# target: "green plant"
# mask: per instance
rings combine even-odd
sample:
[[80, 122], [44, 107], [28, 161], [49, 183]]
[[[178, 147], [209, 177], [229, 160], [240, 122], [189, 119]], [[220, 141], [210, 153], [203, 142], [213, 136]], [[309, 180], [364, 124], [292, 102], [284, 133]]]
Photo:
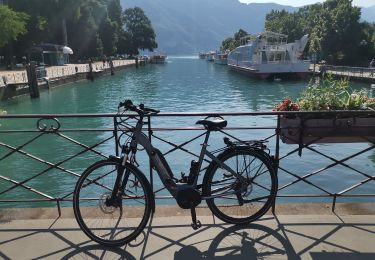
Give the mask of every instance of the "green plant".
[[[353, 91], [351, 89], [348, 80], [346, 79], [335, 80], [332, 75], [328, 74], [326, 76], [312, 80], [306, 90], [302, 92], [296, 104], [294, 103], [289, 98], [285, 98], [282, 102], [275, 106], [274, 111], [296, 111], [300, 110], [307, 111], [316, 111], [339, 110], [357, 110], [365, 108], [375, 109], [375, 98], [369, 98], [367, 90]], [[294, 104], [293, 107], [290, 106]]]
[[329, 74], [321, 79], [319, 78], [311, 81], [307, 89], [301, 93], [298, 103], [301, 110], [311, 111], [322, 110], [340, 110], [344, 109], [346, 103], [350, 95], [348, 91], [349, 87], [348, 81], [344, 79], [338, 80], [333, 79], [332, 75]]

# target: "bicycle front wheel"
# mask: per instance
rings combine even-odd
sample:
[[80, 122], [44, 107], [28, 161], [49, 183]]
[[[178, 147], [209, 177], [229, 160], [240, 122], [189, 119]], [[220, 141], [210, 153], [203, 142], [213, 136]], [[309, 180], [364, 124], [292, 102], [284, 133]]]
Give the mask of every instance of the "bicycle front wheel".
[[229, 149], [221, 154], [218, 158], [227, 166], [240, 175], [243, 176], [246, 181], [241, 181], [231, 173], [219, 166], [219, 164], [213, 162], [208, 168], [203, 181], [203, 194], [209, 198], [205, 200], [213, 214], [225, 222], [233, 224], [246, 224], [259, 218], [266, 213], [273, 203], [277, 192], [277, 178], [273, 167], [269, 159], [261, 152], [246, 148], [238, 147], [234, 149]]
[[[109, 246], [118, 246], [123, 245], [135, 239], [143, 230], [149, 219], [152, 208], [153, 198], [150, 184], [141, 171], [131, 164], [126, 164], [124, 168], [119, 162], [108, 160], [104, 160], [96, 163], [86, 169], [78, 181], [75, 188], [73, 199], [74, 214], [79, 225], [86, 235], [98, 243]], [[115, 185], [116, 179], [119, 171], [122, 171], [124, 176], [128, 176], [123, 191], [118, 191], [122, 194], [116, 199], [116, 203], [112, 204], [108, 203]]]

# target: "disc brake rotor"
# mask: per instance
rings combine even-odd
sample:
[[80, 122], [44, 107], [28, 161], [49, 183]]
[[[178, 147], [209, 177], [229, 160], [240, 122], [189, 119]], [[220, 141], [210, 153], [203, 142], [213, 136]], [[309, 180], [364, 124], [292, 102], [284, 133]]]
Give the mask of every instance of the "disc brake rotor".
[[112, 193], [110, 192], [106, 192], [101, 195], [99, 199], [99, 206], [102, 212], [106, 214], [110, 214], [114, 212], [116, 209], [116, 207], [112, 206], [108, 206], [107, 204], [107, 200], [111, 197]]

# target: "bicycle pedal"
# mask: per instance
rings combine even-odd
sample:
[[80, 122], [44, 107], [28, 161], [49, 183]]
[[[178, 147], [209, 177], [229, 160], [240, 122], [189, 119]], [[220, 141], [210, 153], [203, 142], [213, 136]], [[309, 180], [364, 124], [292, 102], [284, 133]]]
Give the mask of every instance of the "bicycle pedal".
[[195, 230], [199, 229], [201, 226], [202, 226], [200, 221], [198, 219], [196, 222], [191, 224], [192, 228]]

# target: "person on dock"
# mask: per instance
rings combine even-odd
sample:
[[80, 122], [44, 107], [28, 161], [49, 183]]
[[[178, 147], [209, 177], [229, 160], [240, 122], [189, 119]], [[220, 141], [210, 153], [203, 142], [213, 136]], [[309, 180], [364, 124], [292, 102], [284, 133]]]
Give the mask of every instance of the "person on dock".
[[370, 63], [369, 66], [369, 68], [374, 68], [375, 66], [375, 58], [373, 58]]

